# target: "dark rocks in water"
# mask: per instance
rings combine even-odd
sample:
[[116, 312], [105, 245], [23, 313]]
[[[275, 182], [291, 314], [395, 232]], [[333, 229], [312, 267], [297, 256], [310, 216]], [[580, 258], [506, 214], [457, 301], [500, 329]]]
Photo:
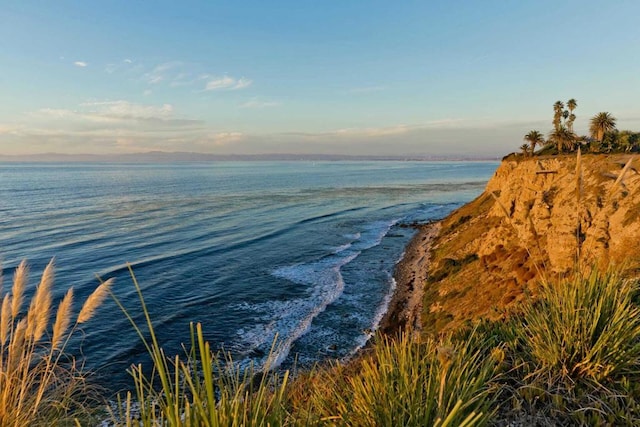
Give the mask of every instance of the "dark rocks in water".
[[404, 222], [397, 224], [398, 227], [403, 228], [420, 228], [428, 225], [433, 223], [434, 221], [432, 220], [428, 220], [430, 221], [420, 221]]
[[332, 344], [326, 348], [328, 349], [326, 350], [333, 352], [337, 351], [338, 348], [336, 344]]

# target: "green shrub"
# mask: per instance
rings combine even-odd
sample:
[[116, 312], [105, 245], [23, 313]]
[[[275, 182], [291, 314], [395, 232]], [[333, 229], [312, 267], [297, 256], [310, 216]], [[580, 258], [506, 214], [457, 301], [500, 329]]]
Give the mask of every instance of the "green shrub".
[[436, 425], [468, 426], [485, 424], [492, 412], [491, 407], [496, 395], [491, 385], [498, 368], [501, 349], [493, 353], [485, 346], [474, 346], [480, 341], [458, 342], [447, 341], [439, 346], [433, 339], [420, 344], [414, 341], [407, 335], [396, 340], [382, 336], [374, 347], [372, 355], [363, 357], [355, 374], [342, 375], [340, 367], [311, 387], [309, 409], [315, 420], [336, 425], [363, 426], [419, 426]]
[[587, 278], [578, 278], [570, 282], [543, 286], [540, 301], [524, 309], [524, 324], [520, 330], [527, 354], [537, 367], [536, 373], [560, 380], [575, 381], [584, 378], [599, 382], [638, 372], [640, 365], [640, 310], [633, 300], [638, 290], [637, 282], [620, 278], [612, 274], [602, 274], [595, 272]]
[[588, 278], [579, 277], [556, 285], [544, 285], [538, 302], [525, 307], [522, 317], [512, 320], [518, 337], [514, 359], [522, 362], [521, 369], [514, 374], [519, 394], [530, 407], [530, 412], [542, 411], [561, 422], [574, 422], [595, 424], [638, 425], [640, 418], [636, 401], [640, 396], [638, 388], [630, 385], [630, 378], [637, 380], [640, 369], [640, 310], [634, 302], [638, 289], [637, 281], [623, 279], [612, 273], [593, 272]]

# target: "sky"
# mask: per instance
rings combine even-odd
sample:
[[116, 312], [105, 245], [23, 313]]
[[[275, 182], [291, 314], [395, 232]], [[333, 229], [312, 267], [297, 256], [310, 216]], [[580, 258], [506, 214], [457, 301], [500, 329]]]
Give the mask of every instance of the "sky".
[[0, 10], [0, 155], [48, 153], [109, 154], [160, 151], [181, 151], [220, 154], [292, 154], [501, 156], [518, 148], [525, 133], [534, 129], [549, 133], [555, 100], [578, 100], [576, 131], [586, 135], [590, 116], [605, 110], [618, 119], [618, 128], [640, 131], [640, 1], [459, 0], [385, 1], [370, 0], [220, 1], [67, 1], [3, 0]]

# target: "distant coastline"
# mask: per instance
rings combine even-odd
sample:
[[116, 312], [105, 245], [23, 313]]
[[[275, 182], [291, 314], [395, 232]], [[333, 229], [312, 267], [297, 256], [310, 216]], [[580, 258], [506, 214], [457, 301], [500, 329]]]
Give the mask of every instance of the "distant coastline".
[[283, 154], [225, 155], [191, 152], [171, 152], [151, 151], [153, 152], [118, 154], [74, 154], [48, 153], [24, 155], [0, 155], [0, 163], [23, 163], [27, 162], [40, 163], [132, 163], [193, 162], [244, 161], [498, 161], [499, 157], [485, 156], [437, 156], [423, 155], [389, 156], [336, 155], [330, 154]]

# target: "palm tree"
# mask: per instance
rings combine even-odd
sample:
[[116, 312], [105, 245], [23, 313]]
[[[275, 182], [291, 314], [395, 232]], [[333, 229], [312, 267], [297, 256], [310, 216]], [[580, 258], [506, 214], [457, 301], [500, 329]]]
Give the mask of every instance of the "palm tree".
[[606, 112], [600, 112], [590, 119], [590, 130], [591, 136], [597, 140], [597, 141], [602, 142], [606, 133], [611, 131], [615, 129], [616, 120], [610, 113]]
[[573, 132], [573, 124], [576, 118], [575, 114], [573, 114], [573, 112], [577, 106], [577, 102], [574, 98], [570, 98], [572, 99], [568, 100], [566, 105], [568, 109], [569, 114], [568, 117], [567, 126], [570, 131]]
[[560, 154], [566, 147], [570, 152], [574, 147], [577, 140], [576, 135], [572, 132], [565, 126], [560, 126], [559, 128], [553, 131], [549, 135], [549, 140], [555, 143], [558, 151]]
[[542, 146], [543, 145], [545, 141], [543, 135], [539, 132], [535, 130], [533, 130], [524, 136], [524, 140], [529, 143], [530, 147], [530, 152], [533, 156], [536, 145]]
[[568, 125], [569, 130], [573, 132], [573, 124], [576, 118], [576, 115], [572, 113], [571, 113], [567, 122], [567, 127]]
[[554, 118], [553, 122], [554, 128], [556, 130], [560, 129], [562, 116], [563, 115], [564, 105], [561, 101], [556, 101], [556, 102], [553, 107], [554, 109]]
[[520, 147], [520, 148], [522, 151], [523, 156], [526, 156], [530, 154], [529, 151], [529, 145], [527, 144], [522, 144]]

